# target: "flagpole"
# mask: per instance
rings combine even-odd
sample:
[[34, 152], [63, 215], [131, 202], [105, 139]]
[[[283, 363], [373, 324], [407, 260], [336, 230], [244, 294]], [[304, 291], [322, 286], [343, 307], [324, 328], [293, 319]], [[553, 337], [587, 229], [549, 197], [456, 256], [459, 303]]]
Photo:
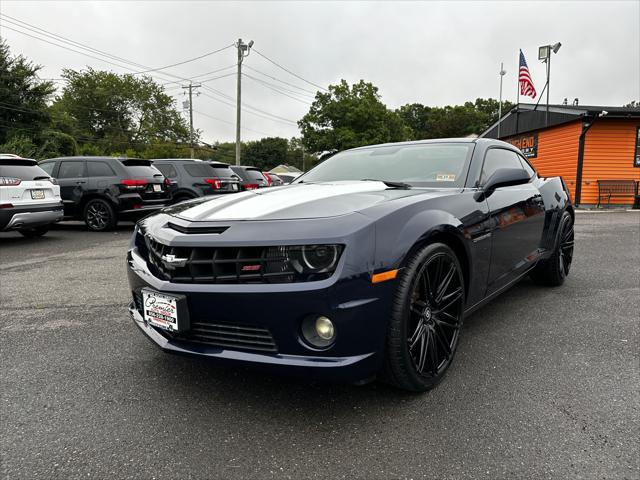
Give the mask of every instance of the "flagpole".
[[517, 84], [517, 92], [516, 113], [516, 124], [515, 133], [518, 134], [519, 132], [518, 128], [519, 112], [519, 103], [520, 89], [519, 85], [520, 69], [519, 64], [520, 66], [520, 60], [521, 50], [520, 48], [517, 65], [518, 63], [518, 71], [516, 76]]
[[504, 66], [502, 61], [501, 63], [500, 72], [499, 71], [500, 77], [499, 102], [499, 109], [498, 130], [497, 137], [499, 140], [501, 131], [502, 111], [502, 95], [503, 81], [503, 77], [506, 73], [505, 69], [504, 71]]

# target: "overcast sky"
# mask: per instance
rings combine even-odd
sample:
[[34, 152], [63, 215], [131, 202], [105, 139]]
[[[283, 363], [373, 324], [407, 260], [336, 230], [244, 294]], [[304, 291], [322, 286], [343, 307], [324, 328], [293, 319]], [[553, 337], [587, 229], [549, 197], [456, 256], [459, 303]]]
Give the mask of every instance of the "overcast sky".
[[[524, 51], [537, 91], [542, 91], [545, 81], [545, 66], [537, 60], [537, 46], [562, 41], [562, 49], [552, 58], [551, 103], [578, 97], [581, 104], [620, 105], [640, 98], [640, 1], [612, 2], [407, 2], [196, 2], [176, 1], [154, 2], [74, 2], [52, 1], [40, 2], [1, 0], [0, 13], [136, 63], [154, 68], [183, 61], [229, 45], [238, 39], [254, 40], [256, 50], [307, 80], [324, 87], [343, 78], [352, 83], [364, 78], [378, 86], [384, 102], [391, 108], [415, 102], [431, 105], [455, 104], [481, 97], [498, 97], [500, 61], [505, 63], [504, 98], [515, 102], [519, 47]], [[277, 81], [247, 68], [244, 72], [280, 87], [281, 94], [250, 78], [243, 79], [243, 103], [292, 122], [300, 119], [309, 108], [310, 97], [302, 89], [312, 91], [316, 88], [287, 73], [254, 52], [244, 62]], [[194, 123], [207, 142], [235, 139], [235, 77], [231, 75], [204, 83], [218, 92], [202, 89], [203, 94], [194, 100]], [[5, 23], [0, 25], [0, 34], [9, 44], [13, 53], [19, 53], [44, 66], [40, 77], [60, 78], [62, 68], [82, 69], [88, 66], [120, 72], [128, 71], [7, 29], [16, 25]], [[286, 121], [243, 113], [243, 139], [255, 139], [266, 135], [290, 137], [299, 134], [296, 126]], [[185, 78], [234, 65], [237, 51], [229, 49], [166, 71]], [[169, 89], [182, 107], [183, 96], [178, 84], [168, 84]], [[176, 79], [163, 74], [153, 75], [162, 83]], [[232, 68], [202, 78], [221, 76], [234, 72]]]

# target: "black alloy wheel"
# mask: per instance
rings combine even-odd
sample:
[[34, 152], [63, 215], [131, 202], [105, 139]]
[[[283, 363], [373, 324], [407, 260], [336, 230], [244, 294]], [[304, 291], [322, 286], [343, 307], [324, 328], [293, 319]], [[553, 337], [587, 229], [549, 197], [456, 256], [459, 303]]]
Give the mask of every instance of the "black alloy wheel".
[[540, 262], [531, 272], [530, 276], [537, 284], [549, 286], [559, 286], [563, 284], [570, 271], [574, 253], [574, 222], [570, 213], [566, 211], [562, 214], [559, 224], [557, 241], [555, 249], [551, 257]]
[[391, 319], [387, 345], [387, 363], [383, 377], [391, 383], [401, 388], [414, 391], [424, 391], [433, 387], [441, 380], [452, 361], [457, 347], [460, 331], [462, 326], [465, 300], [464, 282], [460, 264], [454, 252], [445, 244], [433, 244], [424, 248], [414, 255], [401, 274]]
[[89, 229], [95, 231], [106, 231], [114, 227], [116, 223], [116, 217], [112, 206], [107, 201], [100, 199], [93, 199], [87, 203], [84, 209], [84, 221]]

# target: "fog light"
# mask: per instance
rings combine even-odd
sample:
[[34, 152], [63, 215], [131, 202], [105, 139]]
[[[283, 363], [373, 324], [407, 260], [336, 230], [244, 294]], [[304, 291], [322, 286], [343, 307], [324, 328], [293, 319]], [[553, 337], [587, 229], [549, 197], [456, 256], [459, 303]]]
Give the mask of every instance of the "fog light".
[[302, 323], [302, 336], [305, 342], [312, 347], [323, 349], [329, 347], [335, 342], [336, 332], [333, 322], [325, 316], [319, 315], [314, 315], [304, 319]]
[[332, 340], [335, 333], [333, 323], [327, 317], [321, 316], [316, 319], [315, 326], [316, 331], [319, 337], [325, 340]]

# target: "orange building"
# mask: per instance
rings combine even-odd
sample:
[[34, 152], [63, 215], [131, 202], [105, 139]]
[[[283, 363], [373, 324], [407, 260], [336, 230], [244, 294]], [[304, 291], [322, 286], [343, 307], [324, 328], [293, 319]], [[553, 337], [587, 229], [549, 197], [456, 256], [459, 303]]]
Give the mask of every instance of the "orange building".
[[519, 147], [542, 176], [562, 176], [570, 191], [574, 204], [584, 206], [637, 204], [640, 200], [638, 189], [640, 182], [640, 107], [619, 107], [560, 105], [550, 105], [548, 115], [545, 105], [519, 104], [480, 136], [491, 138], [499, 138]]

